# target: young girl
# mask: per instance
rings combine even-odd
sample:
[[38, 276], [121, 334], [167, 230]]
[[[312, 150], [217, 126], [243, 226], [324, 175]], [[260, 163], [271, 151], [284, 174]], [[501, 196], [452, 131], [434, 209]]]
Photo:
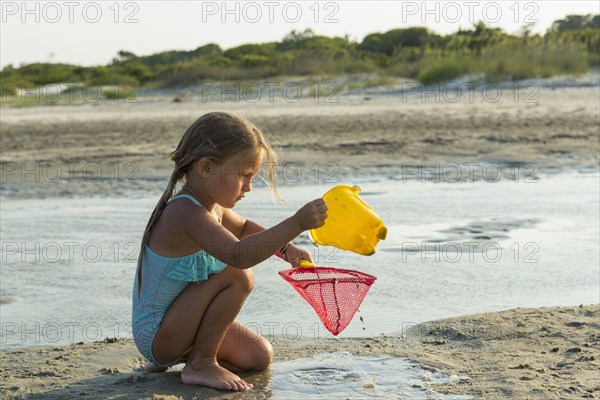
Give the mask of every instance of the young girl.
[[[319, 198], [306, 204], [291, 217], [268, 229], [235, 213], [232, 209], [251, 189], [251, 182], [266, 159], [269, 171], [269, 184], [274, 191], [274, 172], [275, 154], [259, 130], [247, 121], [226, 113], [216, 112], [203, 115], [189, 127], [170, 157], [175, 164], [168, 186], [155, 208], [144, 232], [134, 285], [132, 315], [134, 340], [139, 351], [149, 361], [144, 368], [148, 371], [163, 371], [173, 364], [186, 362], [180, 377], [183, 383], [202, 385], [223, 390], [247, 390], [252, 387], [233, 372], [266, 369], [272, 360], [272, 347], [266, 339], [235, 320], [253, 285], [253, 274], [250, 269], [280, 251], [292, 266], [297, 266], [302, 258], [312, 261], [309, 253], [290, 243], [300, 232], [322, 226], [327, 216], [324, 200]], [[180, 180], [183, 185], [177, 195], [173, 196]]]

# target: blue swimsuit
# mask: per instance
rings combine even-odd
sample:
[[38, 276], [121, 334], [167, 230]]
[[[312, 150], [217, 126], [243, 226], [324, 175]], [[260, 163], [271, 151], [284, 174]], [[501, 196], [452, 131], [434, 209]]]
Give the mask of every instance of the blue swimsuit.
[[[137, 289], [138, 285], [138, 278], [136, 272], [133, 287], [132, 322], [132, 328], [134, 340], [139, 351], [146, 359], [159, 366], [170, 366], [161, 364], [152, 355], [152, 344], [156, 333], [168, 308], [190, 282], [195, 282], [207, 280], [209, 275], [222, 272], [228, 265], [202, 250], [186, 256], [173, 258], [161, 256], [155, 253], [146, 245], [144, 249], [142, 268], [142, 286], [139, 298]], [[183, 194], [173, 197], [170, 201], [180, 198], [188, 198], [200, 207], [202, 205], [191, 196]]]

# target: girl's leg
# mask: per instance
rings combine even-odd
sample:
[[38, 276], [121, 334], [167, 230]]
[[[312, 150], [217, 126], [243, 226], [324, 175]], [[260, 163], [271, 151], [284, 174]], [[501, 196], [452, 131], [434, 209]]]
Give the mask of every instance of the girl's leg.
[[153, 356], [162, 363], [170, 363], [180, 359], [185, 354], [188, 358], [186, 366], [182, 372], [182, 382], [202, 385], [224, 390], [244, 390], [252, 387], [237, 376], [219, 365], [217, 361], [217, 354], [225, 335], [239, 312], [243, 303], [253, 286], [253, 278], [251, 270], [240, 270], [229, 266], [223, 272], [210, 276], [207, 281], [189, 284], [168, 309], [153, 342]]
[[[240, 371], [263, 370], [269, 367], [272, 360], [273, 351], [270, 343], [263, 337], [239, 322], [235, 321], [230, 327], [222, 342], [217, 354], [217, 360], [220, 365], [231, 371]], [[158, 366], [148, 361], [143, 369], [148, 372], [163, 372], [167, 370], [167, 367]], [[191, 348], [180, 360], [183, 362], [187, 362], [192, 350]]]
[[231, 371], [259, 371], [268, 368], [272, 360], [273, 352], [271, 344], [263, 337], [250, 329], [241, 323], [236, 321], [231, 326], [224, 339], [218, 352], [217, 357], [219, 364]]

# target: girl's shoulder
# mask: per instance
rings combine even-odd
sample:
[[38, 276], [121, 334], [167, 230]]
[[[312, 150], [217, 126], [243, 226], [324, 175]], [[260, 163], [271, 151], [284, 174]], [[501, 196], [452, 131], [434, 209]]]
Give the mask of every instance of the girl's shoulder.
[[172, 198], [166, 206], [151, 233], [148, 244], [152, 251], [166, 257], [178, 257], [198, 251], [198, 235], [202, 236], [202, 240], [206, 240], [204, 233], [208, 227], [214, 224], [210, 215], [203, 207], [195, 204], [192, 200], [183, 198]]
[[190, 196], [184, 195], [179, 195], [171, 198], [168, 202], [163, 212], [164, 216], [169, 219], [175, 219], [188, 218], [193, 215], [196, 216], [200, 216], [208, 213], [197, 200]]
[[191, 195], [185, 194], [180, 194], [173, 196], [167, 203], [168, 205], [172, 203], [174, 204], [177, 203], [181, 204], [186, 202], [178, 201], [180, 202], [175, 202], [175, 200], [182, 199], [186, 199], [190, 201], [194, 204], [199, 207], [202, 207], [201, 203], [193, 197]]
[[204, 208], [202, 204], [192, 196], [185, 194], [181, 194], [171, 198], [166, 206], [164, 213], [165, 214], [180, 221], [187, 221], [201, 219], [206, 219], [210, 222], [212, 217], [216, 218], [220, 223], [221, 217], [220, 219], [221, 212], [216, 205], [211, 216], [210, 212]]

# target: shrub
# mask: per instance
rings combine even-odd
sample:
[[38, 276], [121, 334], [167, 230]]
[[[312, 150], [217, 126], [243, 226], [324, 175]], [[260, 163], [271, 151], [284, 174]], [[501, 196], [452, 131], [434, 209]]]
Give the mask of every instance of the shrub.
[[132, 87], [122, 86], [108, 88], [102, 91], [103, 97], [108, 100], [130, 100], [138, 98], [136, 94], [132, 89]]
[[459, 77], [469, 72], [469, 69], [466, 63], [458, 61], [454, 59], [443, 59], [420, 71], [418, 75], [418, 80], [425, 85], [428, 85], [445, 82]]

